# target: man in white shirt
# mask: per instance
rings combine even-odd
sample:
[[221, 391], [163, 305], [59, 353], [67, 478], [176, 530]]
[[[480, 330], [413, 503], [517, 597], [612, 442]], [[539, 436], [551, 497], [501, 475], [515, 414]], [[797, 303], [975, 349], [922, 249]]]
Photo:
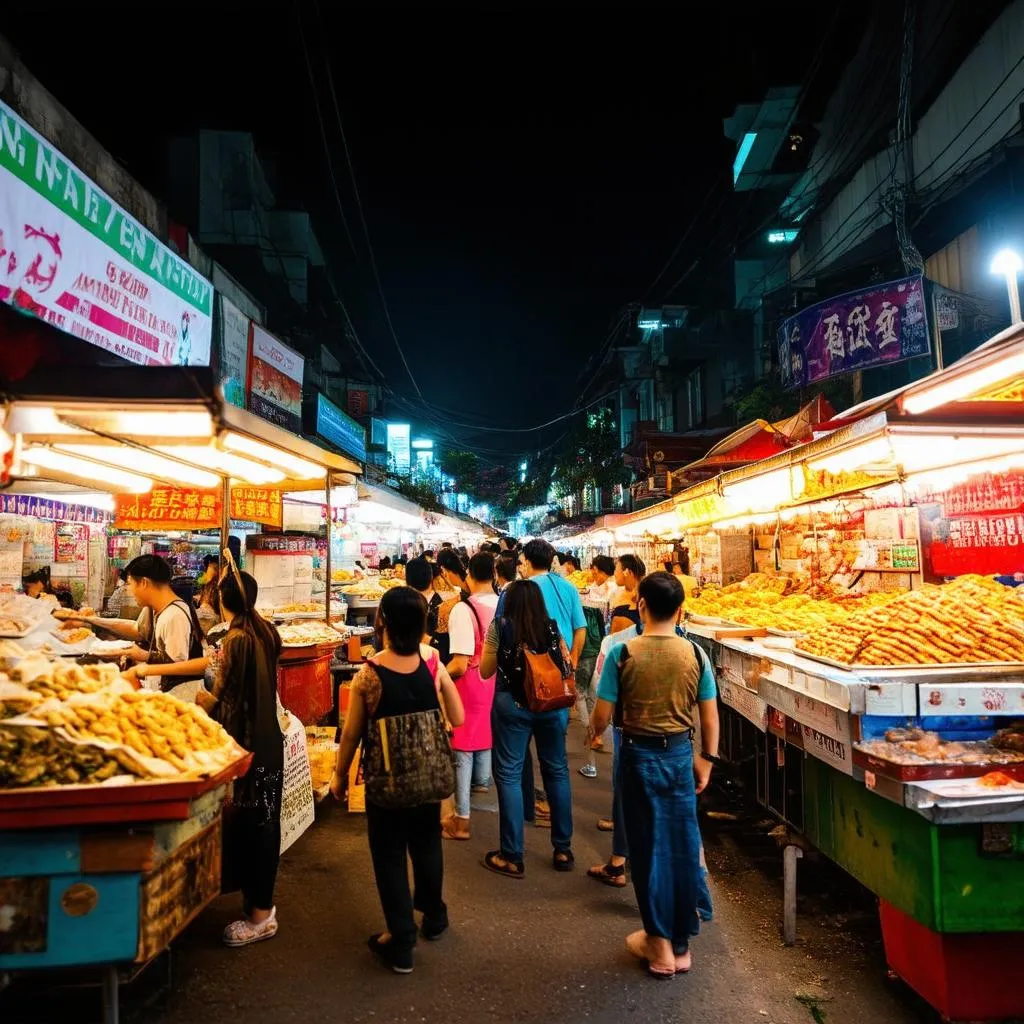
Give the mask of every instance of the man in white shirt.
[[[137, 663], [133, 672], [146, 688], [157, 689], [161, 687], [161, 675], [147, 673], [147, 666], [191, 661], [203, 658], [202, 630], [193, 607], [178, 598], [171, 588], [171, 570], [166, 561], [156, 555], [144, 555], [133, 560], [125, 569], [128, 594], [142, 610], [136, 625], [137, 639], [148, 646], [148, 650], [136, 646], [130, 653]], [[201, 676], [195, 679], [168, 677], [176, 696], [192, 700], [202, 680]], [[152, 674], [152, 685], [147, 681]]]

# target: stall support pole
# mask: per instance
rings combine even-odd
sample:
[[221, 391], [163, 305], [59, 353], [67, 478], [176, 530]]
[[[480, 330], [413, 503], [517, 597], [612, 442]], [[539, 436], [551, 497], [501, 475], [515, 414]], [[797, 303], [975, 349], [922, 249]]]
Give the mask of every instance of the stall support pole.
[[119, 986], [118, 971], [116, 966], [109, 966], [103, 969], [102, 985], [103, 1019], [103, 1024], [119, 1024]]
[[326, 527], [326, 557], [325, 562], [326, 596], [325, 622], [330, 625], [331, 618], [332, 580], [331, 541], [333, 512], [331, 490], [331, 475], [328, 471], [325, 483], [325, 489], [326, 511], [325, 515]]
[[[231, 505], [231, 497], [230, 478], [224, 477], [222, 484], [222, 513], [220, 547], [220, 558], [224, 558], [223, 553], [229, 546]], [[237, 567], [241, 570], [241, 564]]]
[[803, 854], [801, 849], [795, 845], [787, 845], [783, 850], [784, 868], [784, 893], [783, 926], [784, 945], [791, 946], [796, 943], [797, 919], [797, 861]]

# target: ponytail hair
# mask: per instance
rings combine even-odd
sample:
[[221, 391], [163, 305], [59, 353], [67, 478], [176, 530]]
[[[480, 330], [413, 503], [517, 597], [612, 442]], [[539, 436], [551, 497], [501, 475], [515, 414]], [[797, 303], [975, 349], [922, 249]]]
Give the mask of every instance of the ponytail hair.
[[280, 650], [280, 639], [275, 629], [254, 609], [258, 593], [258, 584], [252, 575], [238, 570], [230, 556], [228, 562], [230, 568], [223, 575], [219, 585], [221, 609], [233, 616], [241, 629], [259, 643], [269, 660], [277, 657]]

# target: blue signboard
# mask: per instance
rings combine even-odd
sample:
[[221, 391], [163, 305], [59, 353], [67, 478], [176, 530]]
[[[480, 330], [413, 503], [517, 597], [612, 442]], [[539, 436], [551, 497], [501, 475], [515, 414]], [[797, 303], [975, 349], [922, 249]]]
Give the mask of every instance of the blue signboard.
[[829, 299], [801, 311], [783, 322], [778, 332], [780, 368], [783, 386], [787, 388], [804, 387], [843, 373], [884, 365], [931, 354], [922, 277], [914, 275]]
[[350, 417], [322, 394], [317, 395], [316, 434], [349, 455], [362, 462], [366, 461], [366, 440], [364, 427]]

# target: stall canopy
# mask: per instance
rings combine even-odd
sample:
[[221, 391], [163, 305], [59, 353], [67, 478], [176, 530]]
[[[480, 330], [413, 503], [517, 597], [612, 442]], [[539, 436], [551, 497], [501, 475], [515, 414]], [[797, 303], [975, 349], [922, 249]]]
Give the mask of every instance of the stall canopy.
[[[900, 390], [844, 412], [814, 429], [814, 438], [747, 465], [730, 469], [679, 492], [671, 499], [628, 516], [615, 532], [619, 539], [678, 536], [686, 529], [710, 525], [739, 525], [757, 516], [768, 515], [885, 484], [926, 486], [932, 473], [947, 481], [978, 467], [995, 472], [1024, 462], [1024, 325], [1017, 325], [996, 336], [965, 359]], [[764, 428], [756, 423], [750, 437]]]
[[293, 435], [245, 411], [213, 401], [135, 401], [123, 398], [116, 400], [18, 400], [9, 405], [5, 427], [17, 439], [15, 475], [29, 488], [42, 480], [113, 493], [146, 494], [155, 486], [215, 488], [230, 480], [238, 484], [287, 490], [324, 489], [329, 478], [349, 480], [362, 469], [358, 464]]

